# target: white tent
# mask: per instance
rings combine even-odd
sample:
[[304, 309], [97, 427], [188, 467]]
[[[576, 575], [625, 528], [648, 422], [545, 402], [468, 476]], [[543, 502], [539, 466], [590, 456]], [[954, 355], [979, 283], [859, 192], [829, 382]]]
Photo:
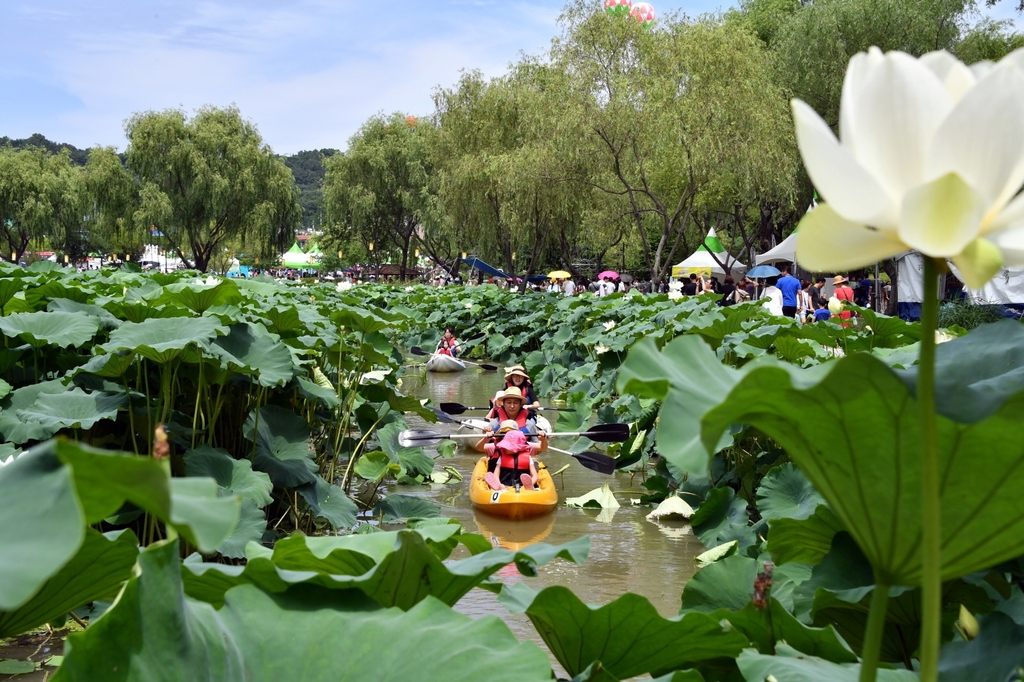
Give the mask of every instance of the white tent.
[[755, 261], [757, 265], [785, 262], [796, 263], [796, 232], [795, 232], [773, 248], [766, 252], [755, 257]]
[[731, 270], [730, 274], [735, 278], [741, 276], [748, 268], [726, 252], [717, 236], [713, 227], [704, 242], [692, 255], [672, 267], [672, 278], [682, 278], [687, 277], [691, 274], [706, 276], [714, 275], [724, 279], [726, 275], [725, 270], [718, 262], [728, 265]]
[[1016, 268], [1004, 268], [980, 289], [966, 289], [966, 293], [971, 301], [977, 304], [992, 304], [1007, 305], [1024, 303], [1024, 269]]

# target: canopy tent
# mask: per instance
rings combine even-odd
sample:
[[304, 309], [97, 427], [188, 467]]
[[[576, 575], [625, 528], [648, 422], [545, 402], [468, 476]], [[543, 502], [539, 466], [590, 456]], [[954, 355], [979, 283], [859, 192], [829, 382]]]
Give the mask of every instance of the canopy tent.
[[315, 243], [312, 248], [308, 251], [307, 255], [311, 262], [317, 262], [323, 257], [323, 253], [320, 249], [318, 243]]
[[283, 255], [281, 264], [283, 267], [300, 268], [308, 268], [310, 265], [309, 255], [302, 251], [297, 241], [295, 241], [292, 247]]
[[1006, 305], [1021, 306], [1024, 302], [1024, 269], [1018, 268], [1003, 268], [992, 279], [979, 289], [964, 288], [968, 297], [973, 303], [981, 305]]
[[672, 278], [684, 278], [692, 274], [707, 276], [713, 275], [724, 278], [726, 274], [725, 270], [719, 262], [730, 267], [730, 273], [734, 278], [746, 272], [747, 267], [727, 253], [717, 236], [715, 231], [712, 227], [703, 243], [692, 255], [672, 267]]
[[768, 264], [782, 262], [796, 263], [796, 231], [788, 237], [773, 248], [766, 252], [755, 257], [756, 265]]
[[[469, 266], [493, 277], [509, 279], [514, 277], [499, 269], [492, 266], [476, 257], [471, 257], [460, 260]], [[533, 283], [540, 282], [549, 278], [545, 275], [539, 273], [528, 278], [527, 281]]]

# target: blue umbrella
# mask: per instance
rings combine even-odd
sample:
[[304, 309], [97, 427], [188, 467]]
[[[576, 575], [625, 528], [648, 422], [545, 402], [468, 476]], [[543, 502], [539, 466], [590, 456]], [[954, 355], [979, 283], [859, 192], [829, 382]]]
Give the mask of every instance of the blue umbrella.
[[761, 265], [749, 270], [746, 274], [747, 277], [756, 278], [761, 278], [772, 277], [780, 275], [781, 271], [770, 265]]

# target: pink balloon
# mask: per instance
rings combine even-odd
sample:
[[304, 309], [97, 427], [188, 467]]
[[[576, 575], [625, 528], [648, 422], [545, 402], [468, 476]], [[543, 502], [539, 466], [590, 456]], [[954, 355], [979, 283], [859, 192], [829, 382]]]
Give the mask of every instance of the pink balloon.
[[615, 15], [623, 15], [628, 14], [632, 5], [632, 0], [604, 0], [603, 5], [606, 12]]
[[645, 27], [649, 27], [656, 19], [656, 13], [653, 6], [646, 2], [639, 2], [632, 6], [630, 16], [639, 22]]

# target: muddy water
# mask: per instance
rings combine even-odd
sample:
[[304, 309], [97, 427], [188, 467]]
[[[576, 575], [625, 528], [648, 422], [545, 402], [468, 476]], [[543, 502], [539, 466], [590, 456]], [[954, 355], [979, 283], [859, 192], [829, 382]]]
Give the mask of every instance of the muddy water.
[[[687, 524], [655, 524], [644, 519], [651, 509], [632, 505], [631, 500], [643, 493], [641, 477], [618, 472], [610, 477], [585, 469], [569, 456], [548, 451], [542, 458], [552, 472], [571, 464], [564, 474], [554, 477], [563, 504], [552, 514], [529, 521], [509, 521], [473, 510], [466, 485], [479, 454], [467, 448], [450, 459], [438, 461], [456, 467], [466, 479], [460, 484], [401, 489], [401, 493], [424, 496], [442, 506], [442, 514], [459, 520], [467, 530], [478, 531], [497, 545], [513, 548], [539, 540], [557, 545], [589, 534], [592, 544], [588, 560], [579, 566], [560, 560], [541, 569], [539, 578], [522, 578], [512, 565], [502, 570], [499, 576], [504, 582], [523, 580], [536, 590], [549, 585], [565, 585], [586, 603], [603, 604], [629, 591], [646, 596], [663, 616], [670, 617], [678, 613], [682, 588], [695, 571], [694, 557], [704, 550]], [[502, 374], [471, 369], [457, 374], [411, 374], [403, 379], [402, 392], [439, 402], [457, 402], [467, 406], [482, 405], [502, 386]], [[541, 642], [526, 616], [510, 615], [491, 593], [476, 588], [460, 601], [455, 609], [471, 616], [495, 615], [506, 621], [519, 639]], [[601, 485], [608, 480], [621, 506], [618, 510], [571, 509], [563, 505], [565, 497], [579, 496]], [[418, 417], [406, 417], [411, 426], [417, 423]], [[567, 443], [553, 440], [552, 445], [565, 447]], [[429, 426], [441, 430], [455, 427]], [[462, 417], [483, 414], [474, 411]]]

